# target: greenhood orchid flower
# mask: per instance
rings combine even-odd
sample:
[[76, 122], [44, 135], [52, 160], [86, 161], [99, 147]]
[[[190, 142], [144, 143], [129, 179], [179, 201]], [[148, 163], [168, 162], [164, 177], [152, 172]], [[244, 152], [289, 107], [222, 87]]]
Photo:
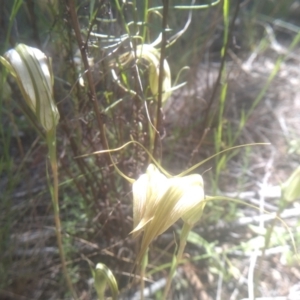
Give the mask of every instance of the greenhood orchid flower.
[[[144, 44], [136, 46], [136, 52], [132, 51], [127, 52], [123, 54], [118, 57], [118, 62], [123, 66], [133, 61], [137, 58], [138, 59], [144, 59], [148, 63], [149, 67], [149, 84], [152, 95], [157, 99], [158, 95], [159, 76], [160, 62], [160, 52], [151, 44]], [[168, 98], [170, 97], [172, 89], [171, 84], [171, 71], [168, 63], [166, 59], [164, 59], [163, 64], [162, 95], [162, 103], [165, 103]], [[115, 61], [111, 61], [111, 65], [112, 63]]]
[[144, 231], [140, 253], [138, 257], [138, 261], [142, 258], [149, 245], [154, 239], [165, 231], [179, 219], [182, 218], [184, 222], [193, 225], [200, 219], [204, 206], [204, 197], [203, 178], [198, 174], [194, 174], [182, 177], [174, 177], [168, 178], [163, 174], [151, 163], [147, 169], [146, 173], [141, 175], [133, 184], [133, 218], [134, 228], [132, 232], [133, 236], [137, 236], [140, 232]]
[[[183, 254], [188, 238], [188, 236], [196, 222], [201, 218], [206, 202], [214, 199], [218, 200], [222, 197], [205, 197], [203, 179], [199, 174], [187, 175], [204, 163], [216, 156], [231, 150], [247, 146], [258, 145], [256, 144], [241, 145], [226, 149], [196, 164], [178, 175], [173, 177], [166, 172], [153, 157], [151, 153], [139, 142], [132, 140], [118, 148], [93, 152], [92, 154], [96, 154], [109, 153], [113, 165], [118, 174], [132, 184], [133, 198], [133, 229], [131, 234], [135, 237], [144, 232], [141, 242], [141, 247], [136, 259], [136, 266], [141, 268], [141, 291], [144, 291], [144, 278], [148, 260], [147, 253], [148, 248], [151, 242], [175, 223], [178, 219], [182, 219], [184, 223], [180, 234], [179, 243], [176, 256], [174, 255], [164, 293], [164, 299], [166, 299], [170, 288], [173, 276], [178, 265], [182, 260]], [[111, 156], [111, 152], [116, 152], [121, 150], [131, 144], [138, 144], [149, 155], [155, 164], [150, 164], [145, 172], [136, 180], [125, 175], [118, 167]], [[90, 154], [79, 156], [82, 157], [89, 156]], [[141, 293], [141, 299], [143, 299], [143, 293]], [[226, 200], [232, 200], [230, 197]]]
[[30, 47], [24, 44], [20, 44], [16, 47], [6, 52], [2, 58], [0, 55], [0, 62], [7, 68], [10, 73], [16, 80], [27, 104], [33, 112], [40, 123], [46, 131], [49, 131], [55, 127], [59, 120], [59, 115], [53, 96], [53, 77], [52, 68], [50, 60], [43, 52], [36, 48]]

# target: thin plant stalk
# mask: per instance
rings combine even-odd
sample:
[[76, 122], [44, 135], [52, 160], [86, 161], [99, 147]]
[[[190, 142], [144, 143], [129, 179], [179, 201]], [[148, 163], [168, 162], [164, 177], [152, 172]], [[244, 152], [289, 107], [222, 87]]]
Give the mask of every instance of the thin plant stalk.
[[[219, 3], [220, 3], [220, 0], [215, 1], [208, 4], [196, 5], [176, 5], [172, 6], [172, 9], [183, 10], [200, 10], [209, 8], [215, 6]], [[149, 11], [158, 10], [164, 9], [163, 8], [163, 6], [157, 6], [149, 9]]]
[[141, 271], [140, 275], [141, 279], [140, 285], [141, 293], [141, 300], [144, 300], [144, 293], [145, 285], [144, 280], [146, 272], [146, 268], [148, 264], [148, 250], [147, 250], [144, 255], [142, 260], [141, 267]]
[[[105, 132], [103, 116], [101, 115], [99, 107], [96, 93], [95, 86], [86, 52], [87, 42], [84, 42], [81, 35], [80, 27], [76, 9], [75, 0], [66, 0], [67, 10], [69, 13], [71, 24], [75, 33], [76, 38], [81, 55], [82, 61], [84, 66], [85, 72], [86, 77], [90, 93], [89, 94], [90, 100], [93, 104], [94, 110], [96, 116], [96, 120], [98, 124], [102, 145], [105, 149], [109, 149], [105, 136]], [[107, 162], [109, 166], [110, 163], [109, 156], [106, 156]]]
[[[8, 43], [9, 43], [10, 39], [12, 39], [11, 34], [12, 28], [15, 20], [15, 16], [16, 16], [19, 10], [23, 3], [23, 0], [15, 0], [13, 4], [13, 6], [9, 16], [9, 20], [8, 27], [6, 32], [6, 36], [4, 44], [4, 48], [6, 48]], [[10, 42], [14, 42], [13, 40]]]
[[167, 281], [164, 292], [163, 299], [167, 299], [167, 298], [175, 272], [179, 263], [181, 262], [183, 254], [186, 244], [188, 235], [191, 230], [193, 226], [185, 222], [182, 229], [180, 236], [180, 242], [178, 251], [175, 259], [171, 267]]
[[163, 85], [164, 63], [166, 44], [167, 38], [166, 34], [167, 22], [169, 5], [169, 1], [168, 0], [164, 0], [163, 3], [163, 9], [162, 30], [162, 38], [161, 42], [160, 61], [159, 74], [158, 89], [158, 97], [157, 101], [156, 110], [155, 127], [158, 132], [154, 131], [155, 136], [154, 137], [154, 142], [153, 155], [155, 156], [160, 138], [159, 132], [160, 130], [162, 118], [161, 113], [162, 101]]
[[65, 255], [63, 247], [61, 231], [61, 223], [59, 213], [58, 182], [58, 169], [56, 151], [56, 127], [54, 126], [51, 130], [47, 132], [46, 136], [48, 149], [53, 178], [53, 186], [51, 189], [52, 202], [53, 206], [56, 233], [57, 243], [59, 250], [60, 259], [62, 266], [64, 276], [68, 287], [74, 299], [78, 299], [72, 283], [67, 269]]

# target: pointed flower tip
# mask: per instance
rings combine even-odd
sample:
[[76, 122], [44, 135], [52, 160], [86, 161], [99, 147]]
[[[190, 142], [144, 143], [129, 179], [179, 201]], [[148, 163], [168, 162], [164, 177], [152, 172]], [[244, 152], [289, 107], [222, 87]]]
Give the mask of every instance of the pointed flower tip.
[[58, 124], [59, 118], [58, 110], [53, 97], [53, 74], [50, 60], [43, 52], [36, 48], [30, 47], [24, 44], [19, 44], [14, 49], [8, 50], [0, 60], [0, 61], [15, 78], [18, 84], [24, 98], [27, 104], [34, 113], [40, 123], [46, 131], [49, 131]]

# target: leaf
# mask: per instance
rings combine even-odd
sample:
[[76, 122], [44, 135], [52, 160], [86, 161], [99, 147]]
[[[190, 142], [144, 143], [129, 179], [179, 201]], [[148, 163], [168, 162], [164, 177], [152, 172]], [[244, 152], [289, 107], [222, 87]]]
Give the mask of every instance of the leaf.
[[283, 196], [286, 201], [291, 202], [299, 198], [300, 198], [300, 165], [292, 174], [289, 178], [282, 186]]

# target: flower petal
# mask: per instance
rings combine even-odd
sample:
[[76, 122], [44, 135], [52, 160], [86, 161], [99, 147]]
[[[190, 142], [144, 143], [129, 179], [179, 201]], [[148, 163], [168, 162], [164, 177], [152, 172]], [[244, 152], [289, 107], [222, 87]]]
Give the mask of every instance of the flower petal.
[[16, 48], [7, 51], [1, 61], [8, 69], [16, 79], [25, 100], [29, 107], [35, 114], [37, 118], [47, 132], [57, 125], [59, 118], [59, 114], [53, 98], [53, 75], [50, 61], [43, 52], [36, 48], [30, 47], [20, 43]]
[[144, 225], [144, 230], [145, 230], [138, 259], [139, 260], [142, 258], [149, 245], [156, 237], [164, 232], [180, 218], [183, 217], [186, 222], [193, 224], [199, 219], [203, 208], [202, 200], [204, 199], [203, 180], [201, 176], [197, 174], [181, 177], [176, 177], [168, 179], [169, 186], [168, 188], [159, 200], [159, 204], [157, 205], [150, 221]]
[[134, 229], [131, 233], [137, 233], [141, 231], [148, 222], [152, 220], [155, 213], [156, 209], [160, 202], [160, 200], [163, 195], [168, 188], [169, 184], [167, 177], [160, 172], [153, 164], [150, 164], [147, 169], [146, 174], [141, 175], [137, 181], [133, 183], [133, 223]]
[[18, 52], [14, 49], [11, 49], [4, 54], [5, 59], [6, 59], [10, 66], [10, 73], [12, 68], [12, 70], [14, 70], [13, 76], [14, 74], [15, 77], [21, 90], [26, 102], [31, 109], [35, 112], [36, 102], [35, 94], [33, 86], [32, 79], [28, 71], [28, 70], [24, 64], [22, 58]]

